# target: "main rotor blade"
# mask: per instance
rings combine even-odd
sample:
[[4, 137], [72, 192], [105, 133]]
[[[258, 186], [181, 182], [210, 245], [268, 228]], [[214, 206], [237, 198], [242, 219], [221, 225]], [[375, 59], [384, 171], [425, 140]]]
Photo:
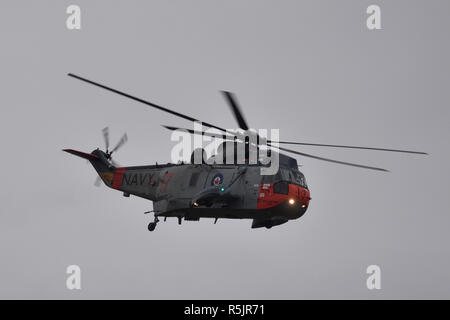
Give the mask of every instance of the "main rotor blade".
[[222, 91], [222, 93], [229, 104], [232, 110], [234, 116], [237, 121], [240, 128], [246, 130], [250, 129], [249, 128], [246, 121], [243, 116], [243, 114], [241, 110], [233, 93], [226, 91]]
[[233, 135], [231, 135], [218, 133], [199, 131], [193, 130], [191, 129], [176, 127], [164, 125], [161, 126], [169, 130], [173, 131], [177, 130], [181, 130], [189, 132], [190, 134], [194, 134], [207, 136], [221, 138], [227, 140], [235, 140], [233, 139], [237, 137]]
[[[389, 172], [389, 170], [381, 168], [363, 165], [347, 162], [336, 160], [321, 157], [312, 155], [281, 147], [276, 147], [267, 142], [267, 144], [269, 147], [278, 149], [287, 152], [293, 153], [299, 155], [325, 161], [346, 165], [380, 171]], [[161, 125], [165, 128], [172, 131], [180, 129], [185, 130], [191, 134], [196, 134], [223, 138], [224, 135], [212, 133], [196, 131], [189, 129], [163, 125]], [[225, 140], [234, 140], [235, 136], [225, 135]]]
[[125, 133], [121, 138], [115, 147], [111, 150], [110, 154], [111, 154], [116, 151], [127, 142], [128, 138], [127, 140], [127, 134]]
[[[162, 125], [165, 128], [172, 131], [178, 130], [178, 129], [187, 131], [191, 134], [194, 134], [207, 136], [220, 138], [224, 140], [231, 141], [235, 141], [243, 143], [245, 142], [237, 136], [232, 134], [224, 134], [208, 132], [200, 131], [195, 131], [190, 129], [177, 127]], [[262, 144], [252, 143], [250, 144], [259, 146]]]
[[[415, 151], [406, 150], [394, 149], [381, 148], [371, 147], [353, 146], [343, 145], [321, 144], [312, 143], [294, 142], [284, 141], [280, 141], [276, 143], [283, 144], [299, 145], [312, 146], [330, 147], [337, 148], [342, 148], [357, 149], [374, 150], [378, 151], [395, 152], [405, 153], [416, 154], [422, 154], [427, 155], [429, 154], [425, 152]], [[267, 142], [269, 143], [274, 141], [268, 140]]]
[[110, 128], [106, 127], [102, 130], [105, 143], [106, 151], [108, 151], [109, 147], [109, 129]]
[[345, 165], [363, 168], [366, 169], [374, 170], [379, 171], [389, 172], [389, 170], [381, 168], [364, 165], [347, 162], [316, 156], [310, 154], [304, 153], [289, 149], [281, 147], [276, 147], [269, 144], [268, 145], [272, 148], [276, 148], [283, 151], [288, 152], [307, 157], [316, 159], [335, 163]]
[[[139, 98], [123, 92], [106, 86], [95, 82], [74, 74], [68, 72], [68, 76], [72, 77], [85, 82], [96, 86], [131, 99], [147, 105], [157, 109], [179, 117], [191, 121], [200, 121], [200, 120], [178, 112], [169, 109], [164, 107], [145, 100]], [[202, 122], [202, 124], [208, 127], [215, 128], [222, 131], [226, 132], [226, 130], [222, 128], [206, 122]]]

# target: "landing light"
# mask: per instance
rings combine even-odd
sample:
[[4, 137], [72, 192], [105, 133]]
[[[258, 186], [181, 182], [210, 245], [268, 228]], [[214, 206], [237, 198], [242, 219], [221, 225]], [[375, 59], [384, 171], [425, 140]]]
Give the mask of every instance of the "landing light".
[[300, 207], [305, 208], [307, 206], [304, 204]]
[[196, 207], [199, 205], [197, 204], [199, 203], [195, 202], [192, 204]]
[[295, 200], [294, 199], [290, 199], [289, 202], [289, 204], [293, 205], [295, 202]]

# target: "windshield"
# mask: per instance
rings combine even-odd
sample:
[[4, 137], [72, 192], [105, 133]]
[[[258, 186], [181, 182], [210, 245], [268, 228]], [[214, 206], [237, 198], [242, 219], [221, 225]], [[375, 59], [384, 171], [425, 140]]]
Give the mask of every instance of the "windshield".
[[274, 184], [275, 183], [280, 181], [284, 181], [288, 182], [292, 184], [298, 185], [304, 188], [308, 188], [307, 185], [306, 180], [303, 174], [297, 169], [288, 168], [280, 167], [277, 174], [275, 175], [267, 175], [263, 176], [262, 183]]

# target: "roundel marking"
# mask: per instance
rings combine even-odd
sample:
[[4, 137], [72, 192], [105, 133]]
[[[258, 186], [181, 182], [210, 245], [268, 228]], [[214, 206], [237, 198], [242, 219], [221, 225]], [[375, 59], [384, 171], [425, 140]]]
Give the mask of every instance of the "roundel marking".
[[211, 185], [213, 186], [217, 186], [221, 184], [222, 184], [223, 180], [223, 175], [220, 173], [218, 173], [214, 175], [211, 181]]

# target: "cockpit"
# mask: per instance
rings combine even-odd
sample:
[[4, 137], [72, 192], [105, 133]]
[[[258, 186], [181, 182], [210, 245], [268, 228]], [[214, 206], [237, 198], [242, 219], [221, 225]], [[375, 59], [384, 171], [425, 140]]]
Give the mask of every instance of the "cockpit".
[[290, 157], [283, 154], [279, 154], [279, 169], [276, 175], [267, 175], [263, 176], [262, 183], [272, 184], [281, 186], [283, 184], [278, 184], [278, 182], [288, 182], [286, 183], [297, 185], [302, 187], [308, 189], [305, 177], [298, 169], [298, 165], [296, 159]]

